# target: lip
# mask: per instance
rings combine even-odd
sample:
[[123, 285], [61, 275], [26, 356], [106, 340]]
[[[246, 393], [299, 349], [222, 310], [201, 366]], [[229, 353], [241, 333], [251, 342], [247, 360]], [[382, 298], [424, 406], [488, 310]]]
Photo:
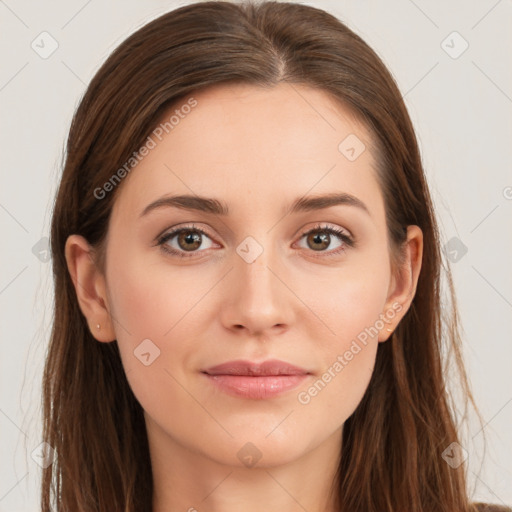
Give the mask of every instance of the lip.
[[227, 375], [250, 376], [283, 376], [302, 375], [309, 374], [308, 370], [280, 360], [272, 359], [258, 363], [245, 360], [235, 360], [211, 367], [202, 371], [210, 375]]
[[269, 360], [259, 363], [241, 360], [236, 360], [212, 367], [202, 371], [206, 376], [216, 387], [233, 396], [251, 399], [267, 399], [279, 395], [296, 387], [306, 379], [311, 373], [307, 370], [280, 360]]

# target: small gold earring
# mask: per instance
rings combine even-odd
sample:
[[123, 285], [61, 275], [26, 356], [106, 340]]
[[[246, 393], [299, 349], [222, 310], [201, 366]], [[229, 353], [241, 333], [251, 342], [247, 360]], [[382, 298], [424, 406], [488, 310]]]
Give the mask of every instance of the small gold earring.
[[388, 328], [387, 331], [389, 332], [393, 332], [391, 331], [393, 330]]

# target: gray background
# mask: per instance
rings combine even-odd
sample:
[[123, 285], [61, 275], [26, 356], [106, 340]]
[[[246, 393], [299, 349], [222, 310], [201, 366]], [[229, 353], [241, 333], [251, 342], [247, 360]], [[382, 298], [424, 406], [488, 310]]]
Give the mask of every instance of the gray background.
[[[402, 91], [418, 135], [424, 163], [437, 210], [444, 244], [448, 246], [458, 299], [464, 338], [464, 355], [476, 400], [484, 416], [487, 451], [483, 452], [483, 434], [473, 414], [461, 432], [474, 500], [512, 504], [512, 265], [512, 148], [512, 69], [510, 65], [512, 5], [510, 0], [457, 1], [395, 0], [389, 2], [313, 0], [305, 3], [328, 10], [357, 32], [377, 51], [394, 75]], [[108, 2], [55, 0], [47, 2], [0, 0], [0, 30], [2, 65], [0, 70], [1, 150], [2, 185], [0, 191], [1, 252], [0, 307], [2, 331], [0, 369], [0, 511], [19, 512], [38, 510], [40, 468], [31, 455], [40, 443], [40, 381], [52, 314], [52, 279], [45, 246], [54, 195], [60, 174], [63, 149], [73, 110], [90, 79], [111, 51], [134, 30], [161, 14], [189, 2], [117, 0]], [[55, 52], [45, 59], [30, 46], [34, 40], [39, 52], [51, 50], [51, 39], [39, 35], [46, 30], [59, 45]]]

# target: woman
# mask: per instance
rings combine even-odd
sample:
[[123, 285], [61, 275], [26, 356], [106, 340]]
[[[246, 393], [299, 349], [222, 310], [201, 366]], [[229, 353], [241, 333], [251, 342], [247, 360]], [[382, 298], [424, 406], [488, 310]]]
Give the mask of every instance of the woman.
[[97, 72], [78, 108], [70, 129], [65, 166], [53, 213], [51, 237], [55, 282], [55, 317], [44, 376], [44, 439], [58, 455], [42, 477], [42, 511], [49, 511], [54, 496], [57, 510], [104, 511], [244, 510], [317, 511], [483, 511], [484, 504], [472, 504], [466, 492], [465, 451], [460, 444], [443, 372], [442, 345], [452, 349], [467, 399], [473, 402], [462, 363], [454, 295], [448, 269], [447, 274], [454, 306], [445, 331], [442, 324], [440, 282], [441, 258], [438, 230], [412, 124], [393, 78], [373, 51], [355, 34], [327, 12], [300, 4], [203, 2], [175, 9], [148, 24], [124, 41]]

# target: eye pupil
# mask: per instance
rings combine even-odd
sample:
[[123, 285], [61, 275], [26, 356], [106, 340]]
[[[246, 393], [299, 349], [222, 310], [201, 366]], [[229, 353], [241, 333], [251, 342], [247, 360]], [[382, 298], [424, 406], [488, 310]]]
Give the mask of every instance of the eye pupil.
[[[197, 249], [201, 244], [201, 234], [197, 232], [189, 231], [182, 231], [178, 236], [178, 243], [183, 250], [187, 251], [191, 251]], [[189, 244], [194, 244], [193, 247], [188, 246], [183, 246], [182, 243], [183, 241]]]
[[[325, 233], [321, 234], [317, 233], [313, 234], [311, 234], [308, 238], [308, 239], [312, 238], [314, 242], [314, 244], [319, 244], [323, 245], [319, 249], [324, 249], [329, 246], [330, 239], [330, 235]], [[318, 248], [313, 248], [314, 250], [318, 250]]]

